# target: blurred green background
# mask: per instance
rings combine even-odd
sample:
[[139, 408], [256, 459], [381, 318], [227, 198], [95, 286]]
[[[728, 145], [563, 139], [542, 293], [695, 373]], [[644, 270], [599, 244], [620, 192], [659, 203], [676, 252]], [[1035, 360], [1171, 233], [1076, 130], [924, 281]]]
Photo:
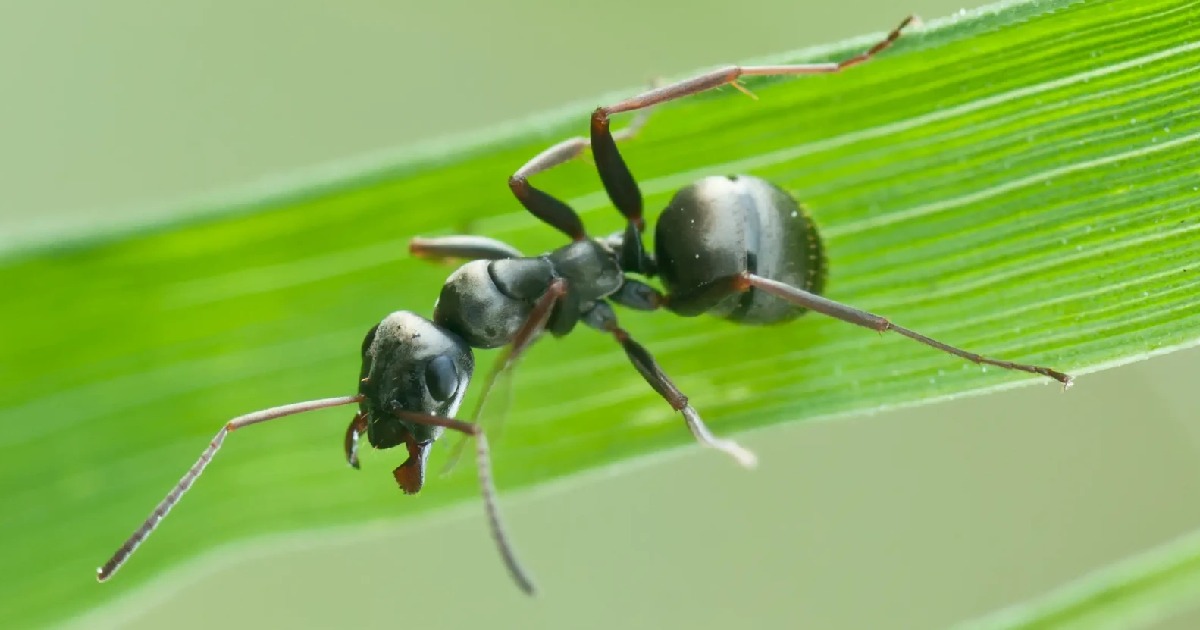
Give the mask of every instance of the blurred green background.
[[[475, 505], [430, 518], [244, 544], [172, 574], [141, 594], [78, 621], [80, 627], [691, 627], [936, 628], [1042, 592], [1069, 579], [1200, 525], [1196, 374], [1200, 351], [1193, 350], [1084, 378], [1067, 396], [1054, 387], [1035, 387], [865, 419], [777, 428], [744, 436], [764, 464], [750, 475], [697, 448], [560, 488], [504, 497], [511, 528], [544, 590], [541, 599], [528, 602], [507, 584]], [[168, 216], [182, 201], [340, 159], [359, 157], [503, 122], [666, 75], [889, 28], [907, 11], [937, 18], [963, 6], [946, 0], [805, 2], [770, 0], [688, 5], [662, 0], [561, 3], [533, 0], [426, 3], [312, 0], [168, 3], [72, 0], [54, 3], [8, 2], [0, 11], [0, 115], [6, 123], [0, 150], [0, 245], [22, 244]]]

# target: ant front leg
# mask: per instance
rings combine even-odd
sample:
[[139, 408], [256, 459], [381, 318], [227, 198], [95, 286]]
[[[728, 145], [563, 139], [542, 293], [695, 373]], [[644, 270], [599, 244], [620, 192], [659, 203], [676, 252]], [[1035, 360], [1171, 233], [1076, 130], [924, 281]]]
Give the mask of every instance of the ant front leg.
[[[511, 372], [520, 358], [532, 345], [546, 328], [556, 307], [567, 294], [568, 288], [566, 280], [557, 277], [549, 285], [545, 291], [534, 304], [529, 315], [493, 367], [484, 381], [471, 421], [473, 425], [480, 425], [485, 404], [500, 377]], [[465, 437], [454, 445], [443, 468], [443, 475], [452, 470], [460, 459], [465, 442]]]
[[[510, 575], [522, 591], [529, 595], [535, 594], [536, 589], [532, 580], [517, 556], [500, 514], [491, 466], [489, 446], [483, 430], [476, 424], [455, 419], [396, 409], [392, 411], [394, 415], [410, 423], [423, 425], [438, 426], [459, 432], [468, 437], [474, 438], [476, 445], [477, 474], [479, 481], [485, 510], [492, 536], [504, 564]], [[397, 469], [397, 480], [400, 481], [400, 469]]]
[[597, 302], [593, 308], [585, 313], [583, 321], [591, 327], [611, 334], [622, 346], [630, 361], [647, 382], [673, 409], [682, 413], [688, 428], [699, 443], [727, 454], [743, 467], [754, 468], [757, 464], [757, 456], [734, 441], [716, 437], [711, 432], [683, 393], [662, 370], [651, 354], [641, 345], [631, 338], [627, 331], [619, 326], [615, 313], [606, 302]]
[[545, 329], [553, 313], [554, 308], [567, 294], [568, 288], [566, 280], [559, 278], [552, 280], [543, 294], [534, 304], [527, 319], [516, 333], [511, 343], [505, 350], [489, 374], [481, 391], [473, 421], [477, 422], [483, 406], [499, 375], [513, 368], [518, 360]]

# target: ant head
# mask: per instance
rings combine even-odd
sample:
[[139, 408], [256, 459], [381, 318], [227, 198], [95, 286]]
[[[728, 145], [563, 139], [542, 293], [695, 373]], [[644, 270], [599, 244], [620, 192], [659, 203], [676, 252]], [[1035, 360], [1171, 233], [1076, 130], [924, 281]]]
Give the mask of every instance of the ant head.
[[424, 477], [424, 459], [430, 445], [444, 431], [441, 427], [408, 422], [397, 415], [397, 410], [450, 418], [455, 414], [465, 394], [474, 366], [472, 349], [458, 336], [411, 312], [399, 311], [389, 315], [367, 333], [362, 346], [362, 366], [359, 393], [364, 396], [359, 409], [367, 416], [368, 441], [376, 448], [384, 449], [405, 444], [411, 457], [394, 473], [404, 492], [413, 493], [419, 491]]

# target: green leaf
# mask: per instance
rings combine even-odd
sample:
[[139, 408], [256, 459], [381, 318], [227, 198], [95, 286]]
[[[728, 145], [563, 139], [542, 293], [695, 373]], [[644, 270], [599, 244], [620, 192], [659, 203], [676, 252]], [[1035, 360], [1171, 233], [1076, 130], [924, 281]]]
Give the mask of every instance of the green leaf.
[[[0, 593], [7, 622], [24, 625], [68, 616], [146, 582], [166, 567], [220, 543], [256, 534], [412, 514], [476, 496], [469, 472], [431, 481], [421, 501], [400, 501], [388, 470], [402, 461], [400, 452], [366, 453], [361, 474], [344, 470], [339, 441], [351, 412], [327, 412], [237, 434], [188, 499], [111, 585], [96, 586], [92, 573], [190, 464], [222, 420], [259, 407], [355, 391], [361, 335], [390, 310], [428, 312], [449, 269], [427, 265], [405, 255], [409, 236], [470, 232], [504, 239], [530, 253], [561, 245], [561, 237], [521, 211], [503, 183], [513, 170], [548, 143], [586, 130], [587, 107], [578, 107], [459, 146], [439, 146], [393, 163], [310, 177], [250, 199], [223, 199], [187, 222], [15, 254], [0, 264], [0, 284], [21, 300], [0, 313], [6, 335], [0, 399], [0, 454], [9, 473], [0, 482], [7, 515], [0, 527], [0, 557], [16, 580]], [[663, 207], [673, 190], [705, 174], [752, 173], [774, 181], [805, 201], [822, 227], [830, 257], [829, 297], [868, 309], [962, 348], [1084, 374], [1192, 345], [1200, 339], [1198, 293], [1200, 46], [1190, 34], [1200, 12], [1195, 1], [1011, 2], [909, 33], [879, 59], [840, 75], [746, 82], [760, 101], [727, 89], [662, 107], [639, 137], [622, 146], [652, 209]], [[983, 369], [893, 335], [881, 336], [815, 315], [778, 327], [741, 327], [713, 319], [622, 312], [622, 324], [650, 349], [717, 432], [728, 434], [785, 422], [851, 415], [1040, 382], [1028, 375]], [[516, 375], [513, 407], [503, 437], [493, 442], [498, 481], [505, 490], [535, 484], [673, 447], [695, 448], [679, 418], [647, 387], [609, 338], [583, 331], [533, 348]], [[570, 201], [596, 235], [621, 227], [586, 160], [537, 177], [540, 186]], [[774, 62], [839, 58], [859, 51], [878, 36], [782, 56]]]
[[1151, 550], [1087, 575], [1037, 599], [1021, 603], [960, 625], [956, 630], [1013, 630], [1123, 628], [1150, 627], [1168, 620], [1181, 611], [1192, 609], [1200, 602], [1200, 529]]

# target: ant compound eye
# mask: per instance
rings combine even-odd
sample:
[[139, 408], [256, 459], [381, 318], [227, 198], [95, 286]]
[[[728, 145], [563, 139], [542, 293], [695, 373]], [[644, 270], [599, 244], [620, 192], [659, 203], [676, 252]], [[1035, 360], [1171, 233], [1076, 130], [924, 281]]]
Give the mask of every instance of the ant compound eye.
[[441, 355], [428, 362], [425, 372], [426, 385], [432, 397], [439, 402], [445, 402], [453, 396], [458, 387], [458, 376], [453, 361], [447, 355]]

